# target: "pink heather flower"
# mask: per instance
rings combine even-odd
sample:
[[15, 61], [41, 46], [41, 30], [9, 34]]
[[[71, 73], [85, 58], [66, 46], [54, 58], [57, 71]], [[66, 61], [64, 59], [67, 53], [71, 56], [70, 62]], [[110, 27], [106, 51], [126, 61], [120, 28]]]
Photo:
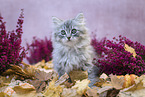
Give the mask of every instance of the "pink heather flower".
[[27, 46], [30, 56], [27, 56], [27, 60], [28, 60], [30, 64], [33, 64], [38, 62], [44, 59], [46, 61], [48, 61], [52, 59], [52, 53], [53, 47], [52, 49], [52, 44], [51, 40], [48, 40], [45, 36], [45, 40], [38, 39], [35, 37], [33, 37], [33, 42], [29, 45], [27, 42]]
[[17, 27], [16, 31], [11, 31], [7, 32], [5, 27], [5, 23], [7, 22], [3, 22], [2, 18], [3, 19], [0, 15], [0, 72], [1, 70], [0, 74], [7, 69], [11, 68], [10, 67], [10, 64], [13, 64], [18, 65], [20, 62], [21, 64], [21, 62], [26, 55], [26, 52], [24, 48], [22, 47], [21, 46], [21, 37], [23, 32], [22, 32], [23, 16], [23, 9], [18, 20], [17, 24], [16, 28]]
[[[141, 43], [135, 42], [134, 42], [130, 40], [125, 37], [122, 37], [120, 34], [119, 39], [118, 39], [114, 37], [113, 40], [108, 40], [105, 38], [101, 39], [103, 40], [98, 41], [96, 38], [92, 39], [92, 45], [94, 48], [97, 54], [98, 56], [99, 54], [98, 62], [95, 64], [98, 65], [100, 68], [100, 73], [105, 72], [103, 73], [110, 74], [112, 73], [115, 74], [123, 75], [128, 74], [132, 74], [140, 75], [145, 73], [145, 63], [143, 59], [144, 58], [145, 60], [145, 46], [140, 44]], [[137, 54], [136, 58], [133, 57], [131, 53], [124, 50], [124, 45], [125, 43], [134, 48]]]

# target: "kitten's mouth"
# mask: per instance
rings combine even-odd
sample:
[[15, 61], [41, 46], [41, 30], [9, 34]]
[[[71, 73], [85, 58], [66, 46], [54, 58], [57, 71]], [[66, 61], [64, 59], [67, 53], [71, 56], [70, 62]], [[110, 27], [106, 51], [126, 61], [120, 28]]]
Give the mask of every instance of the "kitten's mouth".
[[70, 42], [72, 40], [67, 40], [67, 42]]

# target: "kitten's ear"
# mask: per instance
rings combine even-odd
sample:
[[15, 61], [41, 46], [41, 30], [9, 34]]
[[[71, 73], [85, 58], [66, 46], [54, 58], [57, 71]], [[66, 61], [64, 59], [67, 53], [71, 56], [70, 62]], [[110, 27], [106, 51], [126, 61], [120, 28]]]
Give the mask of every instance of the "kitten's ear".
[[52, 20], [55, 25], [59, 25], [64, 21], [58, 18], [53, 16], [52, 19]]
[[85, 21], [83, 13], [79, 13], [75, 18], [76, 21], [80, 23], [85, 23]]

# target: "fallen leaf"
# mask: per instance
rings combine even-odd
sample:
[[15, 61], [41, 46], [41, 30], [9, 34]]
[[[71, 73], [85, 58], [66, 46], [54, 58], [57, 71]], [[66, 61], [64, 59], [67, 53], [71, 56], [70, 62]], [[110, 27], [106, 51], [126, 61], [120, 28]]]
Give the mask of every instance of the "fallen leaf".
[[13, 76], [0, 76], [0, 87], [7, 86], [8, 86], [11, 81], [11, 78], [12, 80]]
[[45, 63], [45, 67], [43, 68], [48, 69], [53, 69], [53, 65], [54, 66], [52, 62], [53, 61], [49, 61]]
[[42, 68], [47, 69], [53, 69], [53, 65], [54, 66], [52, 62], [52, 61], [45, 62], [45, 60], [41, 60], [43, 61], [36, 63], [37, 64], [33, 65], [34, 67], [42, 69]]
[[126, 88], [133, 85], [134, 83], [135, 85], [135, 78], [137, 78], [137, 76], [133, 74], [129, 75], [127, 73], [124, 77], [124, 81], [123, 88]]
[[127, 92], [130, 91], [134, 91], [138, 90], [143, 89], [145, 88], [145, 75], [143, 75], [141, 76], [136, 78], [135, 80], [135, 84], [133, 84], [133, 85], [129, 87], [124, 89], [123, 91]]
[[124, 48], [125, 50], [133, 54], [134, 59], [135, 58], [137, 54], [136, 55], [135, 49], [126, 44], [125, 43]]
[[62, 93], [63, 89], [60, 85], [56, 86], [55, 84], [55, 80], [52, 80], [49, 84], [49, 85], [44, 92], [44, 95], [47, 97], [60, 97], [61, 93]]
[[12, 97], [7, 94], [3, 92], [0, 92], [0, 97]]
[[[34, 74], [32, 73], [28, 73], [30, 72], [25, 70], [21, 67], [16, 65], [11, 65], [10, 64], [11, 68], [5, 71], [2, 75], [6, 75], [4, 76], [9, 75], [13, 75], [13, 74], [17, 75], [26, 79], [33, 79], [34, 78]], [[31, 68], [27, 69], [30, 70], [30, 69]]]
[[103, 79], [99, 79], [99, 81], [94, 84], [94, 85], [98, 87], [103, 87], [101, 86], [107, 83], [107, 81]]
[[132, 91], [130, 91], [126, 92], [121, 90], [118, 95], [117, 97], [145, 97], [145, 92], [144, 94], [145, 88], [143, 89], [139, 89]]
[[102, 74], [101, 74], [100, 78], [105, 80], [109, 77], [104, 73]]
[[35, 80], [30, 81], [31, 84], [35, 87], [37, 92], [39, 92], [43, 91], [48, 84], [48, 82], [52, 80], [56, 74], [55, 72], [51, 72], [47, 73], [43, 71], [37, 70], [35, 73]]
[[76, 81], [76, 83], [73, 87], [72, 85], [72, 89], [77, 89], [77, 92], [79, 95], [83, 95], [87, 90], [88, 88], [89, 90], [88, 84], [91, 82], [87, 79], [85, 79], [81, 81]]
[[[14, 93], [16, 92], [11, 88], [13, 87], [8, 87], [4, 90], [4, 94], [5, 93], [10, 96], [12, 96], [13, 92]], [[2, 97], [1, 95], [0, 97]]]
[[87, 91], [86, 92], [89, 97], [91, 96], [92, 97], [99, 97], [99, 95], [97, 95], [97, 93], [98, 87], [92, 87], [94, 88], [87, 89]]
[[101, 88], [98, 89], [97, 93], [101, 94], [102, 93], [107, 91], [114, 88], [112, 87], [114, 86], [109, 85], [111, 86], [105, 86]]
[[63, 85], [64, 85], [68, 88], [70, 88], [75, 84], [68, 82], [68, 80], [64, 82]]
[[43, 97], [45, 96], [40, 93], [35, 92], [37, 91], [33, 91], [23, 94], [18, 93], [20, 94], [16, 93], [15, 93], [11, 96], [14, 97]]
[[75, 89], [68, 88], [64, 88], [62, 93], [61, 96], [62, 97], [80, 97], [82, 96], [77, 94], [77, 90]]
[[74, 84], [76, 81], [76, 80], [80, 80], [80, 81], [84, 79], [87, 79], [88, 77], [88, 72], [86, 71], [78, 70], [74, 70], [70, 72], [69, 75], [71, 79], [71, 80]]
[[69, 77], [67, 73], [66, 73], [60, 77], [59, 80], [56, 81], [55, 84], [57, 86], [65, 82]]
[[31, 85], [28, 83], [20, 83], [20, 84], [16, 86], [13, 88], [16, 93], [19, 94], [24, 94], [28, 93], [32, 91], [35, 91], [35, 87]]
[[124, 77], [119, 78], [118, 79], [116, 75], [111, 75], [113, 74], [110, 75], [111, 81], [112, 86], [116, 89], [122, 89], [123, 87], [124, 81]]
[[143, 75], [139, 77], [136, 77], [135, 81], [134, 79], [135, 82], [136, 83], [131, 86], [120, 91], [118, 95], [120, 97], [145, 97], [145, 92], [144, 94], [145, 88], [145, 75]]

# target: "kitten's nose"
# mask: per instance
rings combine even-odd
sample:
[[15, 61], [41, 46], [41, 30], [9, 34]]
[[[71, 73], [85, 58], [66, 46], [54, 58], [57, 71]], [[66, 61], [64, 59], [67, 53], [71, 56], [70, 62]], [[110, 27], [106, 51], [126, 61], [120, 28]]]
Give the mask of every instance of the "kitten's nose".
[[67, 38], [69, 41], [71, 37], [67, 37]]

